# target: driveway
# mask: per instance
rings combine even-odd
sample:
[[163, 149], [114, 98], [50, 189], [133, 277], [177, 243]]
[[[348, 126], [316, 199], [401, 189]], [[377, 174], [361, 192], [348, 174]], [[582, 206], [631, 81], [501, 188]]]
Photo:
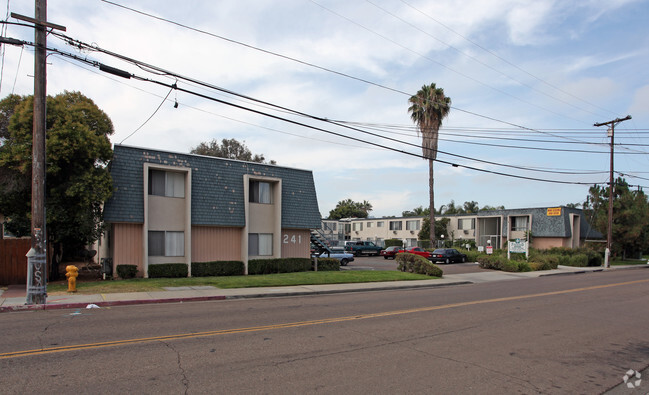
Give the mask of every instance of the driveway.
[[[382, 257], [375, 257], [369, 256], [367, 257], [355, 257], [355, 260], [347, 265], [340, 268], [343, 270], [397, 270], [397, 264], [395, 260], [391, 259], [385, 259]], [[489, 272], [493, 270], [479, 268], [478, 263], [457, 263], [453, 264], [443, 264], [439, 266], [445, 274], [457, 274], [483, 272]]]

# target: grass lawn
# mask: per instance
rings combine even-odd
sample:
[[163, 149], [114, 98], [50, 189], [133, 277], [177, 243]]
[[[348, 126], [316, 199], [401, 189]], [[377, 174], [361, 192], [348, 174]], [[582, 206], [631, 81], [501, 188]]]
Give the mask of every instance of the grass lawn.
[[647, 264], [647, 262], [646, 258], [641, 260], [640, 259], [636, 259], [616, 260], [611, 260], [611, 266], [635, 265], [643, 265]]
[[[427, 280], [438, 279], [434, 277], [396, 271], [350, 271], [341, 271], [304, 272], [260, 275], [238, 276], [205, 277], [137, 279], [121, 280], [91, 281], [77, 280], [77, 294], [90, 294], [136, 292], [159, 291], [165, 287], [202, 286], [210, 285], [219, 288], [238, 288], [306, 285], [375, 282], [413, 280]], [[67, 291], [67, 282], [48, 283], [48, 293], [53, 294]]]

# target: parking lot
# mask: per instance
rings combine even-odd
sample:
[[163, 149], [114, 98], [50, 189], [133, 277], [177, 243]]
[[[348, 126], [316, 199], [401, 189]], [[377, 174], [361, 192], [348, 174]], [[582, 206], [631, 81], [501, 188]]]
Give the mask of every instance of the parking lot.
[[[395, 260], [391, 259], [385, 259], [380, 256], [362, 256], [360, 257], [355, 257], [353, 262], [351, 262], [346, 266], [341, 267], [342, 270], [397, 270], [397, 264]], [[478, 263], [469, 262], [465, 263], [443, 264], [438, 266], [443, 270], [445, 274], [453, 274], [472, 273], [485, 271], [489, 271], [491, 270], [481, 268], [476, 264]]]

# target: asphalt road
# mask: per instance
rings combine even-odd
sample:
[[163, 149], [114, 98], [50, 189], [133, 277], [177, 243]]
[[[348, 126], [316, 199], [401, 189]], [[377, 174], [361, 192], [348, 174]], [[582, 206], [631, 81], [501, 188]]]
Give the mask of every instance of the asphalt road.
[[[0, 315], [0, 388], [3, 393], [358, 393], [468, 393], [493, 394], [516, 393], [600, 393], [622, 382], [622, 377], [628, 369], [642, 370], [649, 366], [649, 270], [624, 270], [425, 289], [161, 305], [132, 306], [74, 311], [59, 310], [10, 313]], [[641, 393], [649, 392], [647, 379]]]

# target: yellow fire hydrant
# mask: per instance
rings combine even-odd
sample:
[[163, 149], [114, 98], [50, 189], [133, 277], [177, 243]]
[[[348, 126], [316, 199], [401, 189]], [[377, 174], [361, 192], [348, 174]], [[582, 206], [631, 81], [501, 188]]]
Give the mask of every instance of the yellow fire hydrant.
[[67, 267], [66, 265], [66, 276], [68, 279], [68, 292], [77, 292], [76, 285], [76, 279], [78, 276], [78, 269], [76, 266], [72, 265], [68, 265]]

